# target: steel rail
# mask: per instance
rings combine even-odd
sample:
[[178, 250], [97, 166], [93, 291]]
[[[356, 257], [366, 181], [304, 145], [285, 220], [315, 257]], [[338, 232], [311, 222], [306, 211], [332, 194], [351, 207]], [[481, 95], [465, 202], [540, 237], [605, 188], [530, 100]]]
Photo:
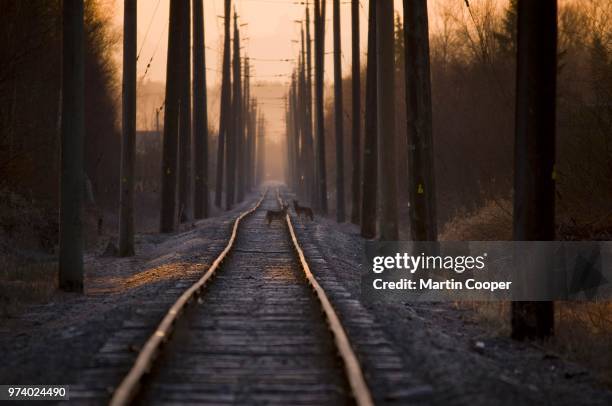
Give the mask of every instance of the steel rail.
[[[357, 357], [354, 352], [347, 334], [331, 302], [311, 271], [299, 243], [290, 216], [288, 212], [286, 216], [286, 221], [293, 244], [298, 256], [305, 275], [320, 302], [328, 322], [329, 327], [333, 334], [336, 346], [342, 359], [349, 384], [357, 405], [362, 406], [374, 406], [373, 399]], [[282, 208], [283, 201], [277, 188], [277, 199]]]
[[201, 292], [205, 285], [210, 281], [233, 246], [236, 238], [239, 225], [242, 219], [256, 211], [266, 197], [268, 190], [266, 189], [259, 201], [251, 208], [238, 216], [234, 223], [231, 235], [227, 245], [203, 276], [184, 292], [175, 302], [168, 311], [158, 326], [156, 330], [148, 339], [135, 361], [131, 369], [114, 392], [110, 402], [110, 406], [128, 406], [137, 394], [140, 388], [141, 379], [150, 371], [162, 345], [169, 337], [175, 322], [190, 301]]

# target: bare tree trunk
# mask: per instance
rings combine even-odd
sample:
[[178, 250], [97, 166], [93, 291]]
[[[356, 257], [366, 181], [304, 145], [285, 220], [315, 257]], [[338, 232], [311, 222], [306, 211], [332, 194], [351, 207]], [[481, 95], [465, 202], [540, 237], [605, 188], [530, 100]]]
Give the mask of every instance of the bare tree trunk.
[[377, 78], [376, 55], [376, 5], [375, 1], [369, 1], [368, 43], [367, 65], [366, 86], [366, 102], [365, 125], [363, 181], [362, 200], [361, 235], [366, 238], [374, 238], [376, 235], [376, 221], [378, 177], [377, 146], [377, 95], [376, 82]]
[[339, 0], [333, 0], [333, 23], [334, 63], [334, 112], [335, 120], [336, 156], [336, 217], [338, 222], [341, 223], [345, 221], [345, 203], [344, 180], [344, 156], [343, 139], [344, 135], [343, 124], [343, 94], [342, 90], [341, 39], [340, 8]]
[[191, 218], [190, 212], [191, 206], [190, 198], [191, 180], [191, 57], [191, 31], [190, 0], [181, 0], [182, 8], [181, 41], [180, 72], [181, 93], [180, 100], [179, 149], [179, 220], [182, 224]]
[[216, 177], [215, 205], [220, 208], [222, 204], [223, 186], [225, 159], [225, 155], [228, 151], [227, 145], [228, 143], [228, 135], [230, 128], [229, 123], [231, 119], [231, 98], [230, 47], [230, 30], [231, 8], [231, 0], [225, 0], [225, 13], [224, 18], [225, 32], [223, 58], [222, 75], [221, 104], [219, 126]]
[[410, 225], [413, 241], [437, 241], [437, 233], [434, 164], [432, 125], [432, 112], [428, 23], [427, 0], [404, 0], [405, 80], [406, 87], [407, 125], [407, 133], [409, 149], [408, 165], [409, 190], [411, 199], [410, 212]]
[[173, 232], [175, 228], [177, 175], [178, 163], [177, 159], [178, 145], [178, 119], [180, 99], [179, 89], [180, 33], [182, 6], [179, 1], [170, 1], [170, 16], [168, 40], [168, 49], [165, 96], [164, 132], [163, 139], [162, 162], [161, 197], [160, 232], [165, 233]]
[[136, 61], [137, 45], [136, 41], [137, 23], [137, 0], [124, 0], [124, 20], [123, 53], [122, 126], [121, 170], [120, 179], [120, 203], [119, 236], [119, 255], [124, 257], [134, 255], [134, 175], [135, 153], [136, 119]]
[[193, 80], [193, 98], [194, 142], [194, 172], [195, 176], [194, 189], [194, 218], [199, 219], [208, 217], [208, 129], [206, 72], [203, 0], [193, 0]]
[[324, 52], [325, 48], [324, 43], [325, 32], [324, 28], [325, 20], [325, 0], [315, 0], [315, 95], [316, 145], [316, 169], [319, 201], [317, 207], [324, 216], [328, 211], [327, 197], [325, 149], [324, 103]]
[[[518, 1], [517, 85], [516, 102], [514, 204], [514, 241], [549, 241], [555, 239], [555, 182], [554, 178], [555, 148], [557, 48], [557, 0]], [[546, 338], [552, 336], [554, 331], [554, 302], [512, 302], [512, 337], [516, 339]], [[552, 272], [552, 269], [543, 269], [542, 272]]]
[[352, 185], [351, 183], [352, 193], [351, 222], [359, 225], [360, 217], [361, 158], [360, 154], [361, 134], [361, 93], [360, 72], [361, 68], [360, 63], [360, 27], [359, 0], [351, 0], [351, 7], [352, 31]]
[[377, 43], [377, 93], [378, 97], [377, 110], [378, 148], [379, 156], [378, 162], [381, 187], [380, 192], [381, 213], [380, 226], [380, 239], [384, 241], [398, 240], [397, 184], [396, 144], [395, 133], [395, 72], [394, 49], [394, 19], [393, 0], [378, 0], [376, 5]]
[[85, 132], [84, 123], [84, 9], [83, 0], [64, 0], [62, 10], [63, 39], [62, 50], [62, 112], [61, 177], [59, 278], [59, 287], [64, 291], [83, 292], [83, 250], [82, 205], [84, 185], [84, 171], [83, 152]]

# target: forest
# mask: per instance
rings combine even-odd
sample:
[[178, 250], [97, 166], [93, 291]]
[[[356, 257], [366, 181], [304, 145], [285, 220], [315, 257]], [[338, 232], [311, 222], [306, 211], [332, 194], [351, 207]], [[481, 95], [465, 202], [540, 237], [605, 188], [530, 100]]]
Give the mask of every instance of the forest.
[[[0, 51], [0, 145], [0, 187], [1, 193], [0, 216], [3, 232], [2, 245], [6, 251], [2, 258], [10, 264], [12, 248], [16, 248], [32, 255], [52, 254], [58, 242], [58, 222], [61, 108], [61, 1], [51, 1], [32, 4], [3, 0], [0, 4], [1, 34], [6, 44]], [[86, 44], [85, 61], [86, 88], [85, 118], [87, 139], [84, 148], [86, 181], [87, 240], [93, 244], [97, 238], [97, 220], [104, 216], [104, 211], [116, 207], [118, 196], [120, 136], [120, 81], [117, 75], [118, 69], [112, 57], [121, 36], [111, 25], [109, 10], [102, 2], [87, 2], [85, 9]]]

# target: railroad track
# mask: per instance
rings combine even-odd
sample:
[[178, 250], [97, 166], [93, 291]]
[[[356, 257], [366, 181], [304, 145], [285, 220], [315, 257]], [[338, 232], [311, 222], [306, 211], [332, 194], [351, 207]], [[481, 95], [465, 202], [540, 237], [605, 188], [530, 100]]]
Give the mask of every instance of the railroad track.
[[266, 192], [255, 206], [241, 214], [234, 222], [228, 244], [200, 279], [183, 292], [167, 312], [153, 334], [149, 337], [129, 371], [112, 395], [111, 406], [138, 403], [196, 402], [200, 404], [344, 404], [373, 405], [372, 397], [341, 321], [326, 294], [311, 272], [295, 232], [291, 215], [268, 226], [264, 219], [267, 210], [276, 210], [282, 201], [277, 189], [275, 194]]

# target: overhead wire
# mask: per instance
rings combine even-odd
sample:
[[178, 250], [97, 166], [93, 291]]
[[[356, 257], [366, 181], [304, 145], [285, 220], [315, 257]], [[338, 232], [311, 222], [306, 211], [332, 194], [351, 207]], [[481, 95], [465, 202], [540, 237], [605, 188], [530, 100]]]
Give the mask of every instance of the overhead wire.
[[153, 13], [146, 30], [139, 50], [137, 54], [136, 60], [138, 61], [139, 58], [147, 38], [154, 19], [157, 13], [161, 0], [158, 0]]

